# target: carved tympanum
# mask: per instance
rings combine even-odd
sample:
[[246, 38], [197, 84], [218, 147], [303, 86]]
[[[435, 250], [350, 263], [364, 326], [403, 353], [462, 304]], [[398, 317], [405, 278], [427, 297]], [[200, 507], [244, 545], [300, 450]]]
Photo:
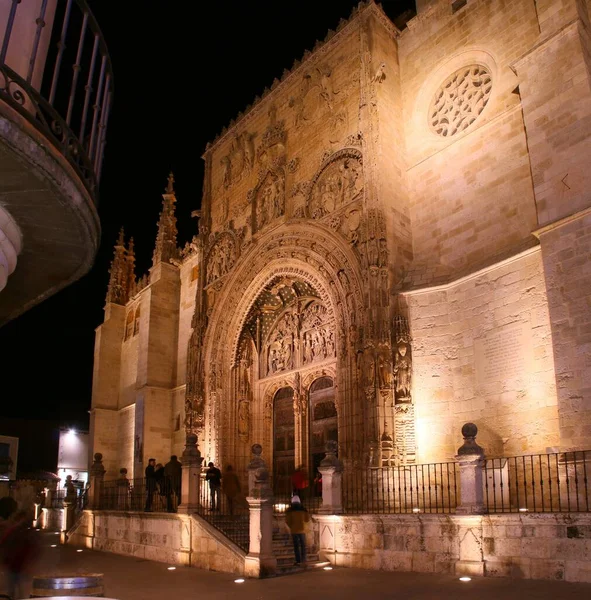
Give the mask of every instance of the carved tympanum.
[[485, 66], [478, 64], [473, 64], [457, 70], [444, 81], [437, 91], [432, 101], [429, 113], [429, 122], [432, 130], [438, 135], [444, 137], [451, 137], [467, 129], [478, 117], [484, 109], [490, 97], [492, 86], [492, 77], [490, 72]]

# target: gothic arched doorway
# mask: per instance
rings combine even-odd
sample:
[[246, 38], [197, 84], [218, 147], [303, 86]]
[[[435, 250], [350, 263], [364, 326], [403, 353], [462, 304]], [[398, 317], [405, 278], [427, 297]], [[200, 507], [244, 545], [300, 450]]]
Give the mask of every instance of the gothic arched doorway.
[[[290, 477], [296, 466], [305, 465], [312, 477], [315, 471], [310, 452], [310, 423], [308, 399], [309, 386], [302, 383], [326, 378], [319, 373], [334, 373], [336, 361], [336, 330], [334, 316], [315, 288], [301, 279], [280, 276], [272, 280], [259, 292], [242, 327], [235, 366], [233, 394], [236, 399], [236, 413], [233, 418], [237, 434], [230, 442], [238, 455], [247, 455], [249, 444], [262, 442], [269, 453], [266, 457], [272, 461], [273, 482], [276, 492], [288, 493], [290, 489]], [[333, 379], [329, 378], [329, 388], [333, 390]], [[331, 399], [334, 406], [334, 393]]]
[[294, 390], [290, 387], [284, 387], [276, 392], [273, 403], [273, 477], [274, 487], [276, 492], [288, 493], [291, 487], [290, 478], [295, 468], [295, 423], [293, 405]]
[[328, 440], [338, 441], [338, 433], [337, 414], [335, 402], [335, 393], [333, 380], [329, 377], [321, 377], [313, 382], [309, 390], [309, 408], [308, 412], [309, 418], [308, 430], [309, 434], [309, 448], [310, 456], [309, 461], [311, 478], [314, 478], [321, 461], [325, 456], [325, 445]]

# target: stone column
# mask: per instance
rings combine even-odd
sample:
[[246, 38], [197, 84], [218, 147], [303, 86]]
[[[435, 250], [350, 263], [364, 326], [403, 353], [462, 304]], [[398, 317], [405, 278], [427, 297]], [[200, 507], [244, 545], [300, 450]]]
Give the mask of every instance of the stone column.
[[342, 513], [342, 464], [336, 456], [337, 446], [337, 441], [331, 440], [326, 443], [325, 449], [326, 451], [326, 456], [321, 462], [318, 469], [322, 477], [322, 505], [320, 511], [323, 514], [338, 514]]
[[105, 470], [102, 461], [103, 455], [97, 452], [94, 456], [94, 461], [90, 468], [89, 479], [90, 486], [88, 490], [88, 501], [87, 505], [89, 509], [99, 509], [101, 499]]
[[478, 429], [476, 425], [472, 423], [466, 423], [462, 428], [462, 434], [464, 438], [464, 443], [459, 449], [455, 459], [459, 466], [460, 472], [460, 494], [461, 504], [456, 507], [456, 514], [483, 514], [485, 511], [483, 495], [483, 470], [485, 462], [484, 451], [475, 441]]
[[[249, 496], [248, 498], [250, 522], [249, 531], [250, 540], [249, 547], [249, 552], [245, 560], [245, 576], [261, 578], [276, 574], [277, 562], [272, 549], [273, 525], [273, 497], [269, 482], [269, 472], [264, 462], [260, 457], [262, 449], [258, 443], [251, 448], [254, 456], [249, 466]], [[251, 480], [254, 483], [250, 486]]]
[[197, 446], [197, 435], [193, 433], [189, 433], [186, 437], [186, 444], [181, 458], [182, 468], [182, 479], [181, 502], [178, 508], [178, 512], [188, 514], [196, 511], [199, 506], [201, 477], [200, 479], [201, 465], [203, 459]]

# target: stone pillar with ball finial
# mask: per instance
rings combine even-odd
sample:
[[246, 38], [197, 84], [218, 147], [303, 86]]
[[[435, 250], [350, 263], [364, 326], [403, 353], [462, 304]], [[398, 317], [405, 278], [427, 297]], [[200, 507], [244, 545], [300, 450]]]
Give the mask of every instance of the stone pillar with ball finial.
[[338, 514], [342, 513], [342, 473], [343, 469], [341, 461], [336, 457], [337, 447], [337, 442], [333, 440], [329, 440], [326, 444], [325, 449], [326, 453], [325, 457], [320, 463], [318, 469], [322, 477], [322, 505], [320, 511], [323, 514]]
[[190, 431], [186, 436], [186, 444], [181, 458], [182, 470], [181, 501], [178, 507], [178, 512], [188, 514], [196, 511], [199, 506], [201, 478], [200, 479], [201, 465], [203, 459], [197, 445], [197, 435]]
[[94, 461], [90, 468], [89, 479], [89, 483], [87, 505], [88, 509], [99, 509], [100, 505], [103, 487], [103, 483], [106, 470], [102, 463], [103, 455], [100, 453], [94, 453]]
[[277, 561], [273, 553], [273, 496], [270, 484], [269, 472], [265, 463], [261, 456], [263, 447], [259, 444], [254, 444], [251, 449], [253, 456], [248, 468], [249, 472], [249, 494], [248, 498], [250, 523], [249, 528], [249, 551], [245, 561], [245, 575], [249, 577], [256, 577], [261, 578], [275, 575], [277, 567]]
[[458, 464], [460, 472], [460, 503], [456, 508], [456, 514], [481, 514], [485, 513], [483, 487], [483, 473], [485, 461], [484, 450], [475, 442], [478, 429], [474, 423], [466, 423], [462, 428], [462, 434], [464, 438], [464, 444], [459, 448], [455, 459]]

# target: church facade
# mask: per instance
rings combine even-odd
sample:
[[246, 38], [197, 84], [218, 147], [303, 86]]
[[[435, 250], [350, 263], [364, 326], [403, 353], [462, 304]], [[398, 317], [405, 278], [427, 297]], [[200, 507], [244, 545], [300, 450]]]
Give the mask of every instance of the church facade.
[[92, 452], [102, 452], [109, 479], [122, 467], [140, 478], [149, 458], [181, 454], [187, 432], [195, 432], [204, 458], [245, 472], [252, 444], [260, 443], [277, 487], [300, 464], [313, 473], [328, 440], [337, 440], [339, 457], [348, 468], [448, 461], [455, 455], [464, 422], [477, 423], [480, 443], [491, 457], [591, 448], [591, 173], [586, 166], [591, 155], [591, 76], [588, 4], [582, 0], [435, 0], [417, 3], [418, 14], [400, 32], [374, 2], [364, 3], [235, 120], [204, 152], [205, 178], [198, 234], [181, 251], [177, 244], [174, 179], [166, 187], [151, 271], [138, 281], [134, 271], [134, 249], [121, 235], [116, 244], [103, 323], [97, 328], [91, 420]]

